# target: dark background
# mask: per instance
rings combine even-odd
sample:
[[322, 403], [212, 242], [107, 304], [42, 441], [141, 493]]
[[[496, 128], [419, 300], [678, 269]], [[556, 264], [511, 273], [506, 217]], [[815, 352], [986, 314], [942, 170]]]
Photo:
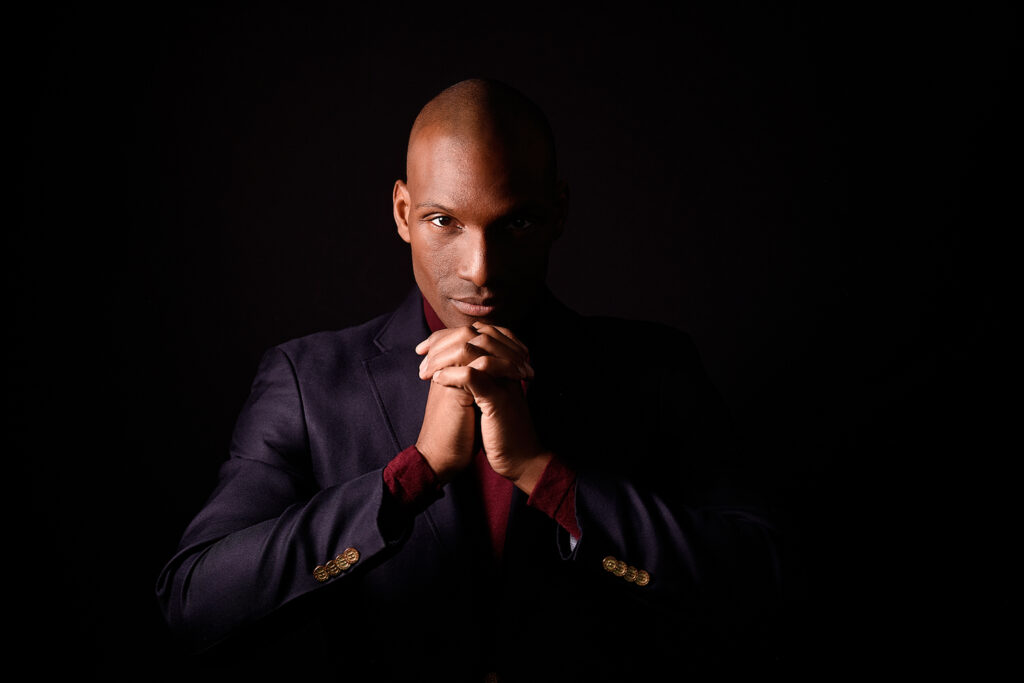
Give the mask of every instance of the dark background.
[[[17, 463], [6, 483], [15, 493], [6, 553], [18, 651], [35, 670], [121, 680], [172, 678], [184, 665], [159, 616], [153, 592], [156, 575], [210, 490], [262, 350], [297, 335], [359, 323], [394, 306], [412, 283], [407, 249], [394, 232], [389, 193], [403, 171], [405, 135], [420, 105], [451, 82], [479, 74], [507, 80], [535, 99], [550, 115], [572, 197], [570, 226], [554, 252], [550, 284], [557, 295], [579, 311], [658, 320], [690, 331], [786, 521], [793, 572], [778, 658], [793, 675], [862, 670], [979, 669], [1011, 641], [992, 621], [1005, 606], [1007, 473], [1011, 452], [1005, 331], [1013, 255], [1005, 238], [1020, 227], [1021, 108], [1017, 16], [1008, 3], [958, 10], [860, 3], [825, 10], [812, 3], [662, 8], [638, 3], [507, 5], [502, 9], [249, 3], [46, 4], [10, 15], [6, 23], [7, 103], [16, 199], [4, 236], [8, 299], [7, 456]], [[658, 358], [622, 358], [608, 348], [609, 373]]]

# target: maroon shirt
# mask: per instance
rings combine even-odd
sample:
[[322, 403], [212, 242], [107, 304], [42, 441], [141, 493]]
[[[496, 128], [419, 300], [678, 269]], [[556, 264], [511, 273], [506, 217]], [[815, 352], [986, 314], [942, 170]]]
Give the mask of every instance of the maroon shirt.
[[[411, 514], [420, 512], [441, 496], [441, 485], [431, 467], [415, 446], [411, 445], [393, 458], [384, 469], [383, 476], [386, 487], [401, 509]], [[554, 455], [549, 463], [526, 503], [543, 512], [560, 524], [577, 541], [581, 535], [575, 516], [575, 472]], [[491, 468], [482, 449], [475, 456], [473, 465], [480, 486], [494, 554], [499, 560], [502, 556], [514, 485]], [[424, 314], [431, 332], [446, 328], [424, 297], [423, 302]]]

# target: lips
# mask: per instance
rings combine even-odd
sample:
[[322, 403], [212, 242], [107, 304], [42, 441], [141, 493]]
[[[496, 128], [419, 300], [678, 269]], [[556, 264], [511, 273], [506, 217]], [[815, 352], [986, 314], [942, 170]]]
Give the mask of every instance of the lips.
[[469, 297], [461, 299], [450, 298], [451, 305], [465, 315], [473, 317], [484, 317], [493, 313], [496, 308], [493, 299], [483, 299]]

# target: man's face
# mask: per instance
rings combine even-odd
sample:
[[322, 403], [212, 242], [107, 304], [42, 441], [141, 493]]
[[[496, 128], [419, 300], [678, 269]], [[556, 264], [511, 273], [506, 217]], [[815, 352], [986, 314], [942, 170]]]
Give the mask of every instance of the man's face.
[[543, 156], [535, 151], [509, 148], [493, 135], [454, 136], [444, 130], [421, 131], [410, 147], [407, 182], [397, 181], [394, 190], [394, 211], [399, 234], [411, 246], [414, 274], [420, 290], [446, 326], [455, 327], [480, 321], [511, 326], [525, 318], [544, 283], [550, 246], [563, 227], [566, 200], [564, 186], [555, 187], [543, 171]]

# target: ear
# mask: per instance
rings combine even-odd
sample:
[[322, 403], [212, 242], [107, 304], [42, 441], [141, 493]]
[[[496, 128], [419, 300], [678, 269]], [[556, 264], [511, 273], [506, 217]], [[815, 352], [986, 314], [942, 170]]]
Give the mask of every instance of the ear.
[[569, 188], [566, 181], [561, 180], [556, 183], [555, 206], [556, 206], [555, 225], [555, 230], [553, 235], [553, 239], [557, 239], [563, 232], [567, 220], [569, 203]]
[[405, 183], [401, 180], [396, 180], [393, 191], [393, 211], [398, 233], [403, 240], [407, 243], [411, 242], [409, 223], [409, 218], [410, 202], [408, 189]]

